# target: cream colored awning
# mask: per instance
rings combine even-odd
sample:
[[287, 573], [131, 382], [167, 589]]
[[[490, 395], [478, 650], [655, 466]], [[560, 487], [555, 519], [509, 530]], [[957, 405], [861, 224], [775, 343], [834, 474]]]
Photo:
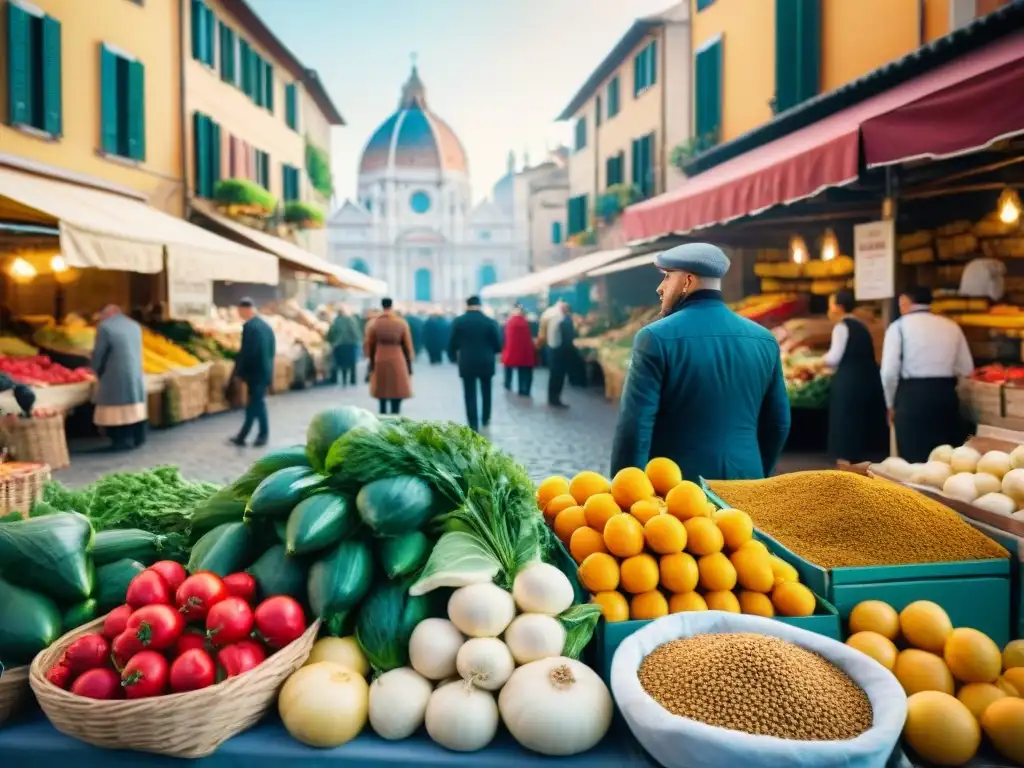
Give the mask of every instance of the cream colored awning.
[[158, 273], [164, 270], [164, 247], [169, 261], [188, 261], [194, 277], [209, 280], [228, 280], [275, 285], [278, 281], [278, 261], [260, 251], [241, 245], [151, 207], [143, 202], [110, 192], [0, 167], [0, 197], [50, 216], [58, 222], [62, 255], [69, 266], [143, 273]]
[[629, 248], [600, 251], [580, 256], [540, 271], [536, 272], [508, 281], [487, 286], [481, 290], [481, 297], [486, 299], [509, 298], [539, 294], [553, 285], [580, 277], [595, 269], [599, 268], [628, 256], [632, 252]]
[[616, 273], [643, 266], [653, 265], [659, 253], [651, 253], [623, 260], [609, 265], [594, 269], [586, 273], [588, 277], [597, 277]]
[[218, 212], [214, 206], [205, 201], [197, 200], [192, 203], [194, 210], [218, 225], [236, 234], [256, 247], [273, 254], [299, 270], [324, 276], [329, 283], [338, 287], [353, 289], [376, 295], [384, 295], [387, 290], [387, 284], [355, 270], [336, 265], [287, 241], [236, 222]]

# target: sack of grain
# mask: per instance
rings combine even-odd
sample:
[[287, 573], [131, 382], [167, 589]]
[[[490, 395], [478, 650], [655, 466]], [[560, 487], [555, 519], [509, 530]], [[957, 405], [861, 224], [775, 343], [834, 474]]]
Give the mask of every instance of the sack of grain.
[[[618, 706], [637, 741], [662, 765], [671, 768], [756, 765], [762, 768], [875, 768], [885, 765], [899, 740], [906, 715], [906, 696], [895, 676], [870, 657], [835, 640], [767, 618], [718, 612], [675, 613], [654, 621], [625, 639], [616, 650], [611, 667], [611, 687]], [[644, 667], [646, 657], [662, 661], [672, 642], [687, 638], [706, 644], [710, 636], [750, 632], [730, 637], [742, 639], [760, 635], [752, 641], [773, 647], [769, 650], [803, 654], [800, 648], [818, 655], [810, 664], [798, 664], [800, 671], [817, 666], [831, 677], [827, 683], [808, 679], [806, 689], [831, 702], [813, 711], [832, 709], [830, 717], [809, 716], [821, 721], [824, 735], [858, 716], [836, 696], [830, 697], [828, 687], [851, 682], [866, 695], [867, 703], [860, 702], [860, 717], [870, 722], [860, 734], [843, 740], [814, 740], [813, 724], [794, 722], [792, 711], [765, 686], [750, 691], [750, 696], [738, 695], [704, 676], [664, 669], [662, 674]], [[708, 718], [730, 721], [731, 728], [714, 725], [670, 712], [645, 689], [657, 686], [660, 679], [678, 687], [680, 681], [694, 681], [695, 686], [683, 706], [692, 709], [698, 697], [718, 712]], [[776, 728], [803, 728], [803, 739], [761, 735], [737, 729], [752, 718], [759, 719], [766, 733]], [[744, 667], [719, 662], [715, 677], [736, 676]], [[680, 657], [692, 668], [695, 656], [707, 649], [685, 649]], [[780, 669], [772, 668], [766, 680], [783, 678]], [[766, 698], [763, 707], [750, 711], [758, 695]]]

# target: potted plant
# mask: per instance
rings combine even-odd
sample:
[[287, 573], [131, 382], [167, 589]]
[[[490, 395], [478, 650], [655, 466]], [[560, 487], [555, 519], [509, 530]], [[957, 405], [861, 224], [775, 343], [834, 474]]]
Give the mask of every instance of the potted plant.
[[719, 132], [716, 130], [703, 135], [696, 135], [676, 146], [672, 151], [670, 159], [671, 163], [682, 172], [686, 174], [686, 169], [691, 160], [719, 143]]
[[598, 197], [595, 208], [596, 217], [607, 224], [614, 222], [625, 208], [639, 200], [639, 189], [632, 183], [620, 183], [609, 186], [604, 193]]
[[312, 204], [301, 201], [289, 201], [284, 208], [284, 221], [300, 229], [318, 229], [324, 226], [324, 214], [319, 208]]
[[213, 200], [227, 215], [235, 217], [248, 216], [262, 219], [271, 215], [277, 207], [277, 198], [257, 183], [247, 179], [239, 178], [232, 178], [219, 181], [215, 186]]

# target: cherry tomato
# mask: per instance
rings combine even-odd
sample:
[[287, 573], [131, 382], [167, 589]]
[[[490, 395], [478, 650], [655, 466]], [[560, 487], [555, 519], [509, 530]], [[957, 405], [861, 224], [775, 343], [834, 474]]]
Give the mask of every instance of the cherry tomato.
[[165, 650], [172, 647], [178, 640], [185, 628], [185, 619], [180, 612], [169, 605], [158, 604], [145, 606], [135, 611], [128, 620], [126, 630], [135, 634], [142, 647], [155, 650]]
[[172, 595], [184, 581], [187, 576], [185, 569], [181, 564], [170, 560], [157, 561], [147, 569], [154, 571], [160, 574], [164, 579], [168, 586]]
[[208, 572], [200, 572], [188, 577], [178, 588], [175, 595], [175, 602], [181, 611], [189, 621], [205, 619], [210, 609], [228, 596], [227, 588], [222, 580], [215, 574]]
[[158, 571], [146, 570], [135, 576], [129, 584], [126, 594], [126, 602], [131, 608], [136, 609], [153, 604], [171, 604], [171, 594], [167, 583]]
[[88, 670], [105, 666], [109, 659], [110, 653], [110, 645], [103, 635], [96, 633], [90, 633], [82, 636], [73, 641], [66, 651], [63, 660], [74, 675], [80, 674]]
[[243, 674], [256, 667], [265, 660], [266, 654], [262, 646], [253, 640], [243, 640], [243, 641], [221, 648], [217, 654], [217, 661], [224, 673], [224, 676], [228, 678]]
[[65, 660], [65, 658], [50, 668], [46, 675], [47, 680], [54, 685], [62, 689], [67, 690], [73, 678], [71, 671]]
[[169, 674], [171, 692], [181, 692], [201, 689], [214, 684], [216, 677], [216, 667], [213, 660], [205, 650], [199, 649], [193, 649], [184, 652], [171, 663]]
[[223, 581], [230, 596], [240, 597], [250, 604], [254, 603], [257, 585], [254, 578], [246, 572], [237, 572], [224, 577]]
[[248, 638], [252, 630], [254, 621], [252, 609], [244, 599], [237, 597], [228, 597], [211, 607], [206, 618], [207, 636], [216, 647], [228, 645]]
[[302, 635], [306, 628], [306, 623], [303, 609], [299, 603], [291, 597], [281, 595], [269, 598], [260, 603], [254, 613], [254, 624], [257, 632], [271, 649], [281, 649]]
[[114, 609], [105, 617], [102, 632], [103, 635], [107, 640], [112, 641], [125, 630], [128, 619], [135, 610], [129, 605], [125, 604]]
[[111, 655], [115, 665], [119, 668], [123, 668], [132, 657], [143, 649], [143, 648], [135, 633], [127, 629], [116, 637], [111, 644]]
[[150, 650], [143, 650], [134, 655], [125, 666], [121, 675], [121, 683], [128, 699], [135, 699], [156, 696], [163, 694], [167, 685], [169, 670], [167, 661], [160, 653]]
[[76, 679], [70, 690], [74, 694], [88, 698], [104, 700], [118, 699], [122, 698], [122, 691], [121, 678], [113, 669], [103, 667], [88, 670]]
[[173, 651], [172, 656], [176, 658], [193, 649], [206, 650], [207, 644], [205, 633], [199, 630], [193, 629], [188, 629], [178, 638]]

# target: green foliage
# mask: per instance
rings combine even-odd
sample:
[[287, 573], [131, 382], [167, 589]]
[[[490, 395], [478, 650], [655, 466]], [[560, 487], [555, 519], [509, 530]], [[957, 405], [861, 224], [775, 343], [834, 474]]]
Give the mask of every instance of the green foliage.
[[670, 163], [685, 174], [686, 167], [691, 160], [719, 143], [719, 131], [714, 131], [704, 135], [694, 136], [673, 148], [670, 157]]
[[300, 201], [291, 201], [285, 204], [284, 215], [284, 221], [307, 229], [320, 228], [324, 225], [324, 213], [316, 206], [306, 202]]
[[621, 183], [609, 186], [604, 193], [597, 198], [595, 209], [595, 216], [607, 222], [615, 220], [624, 209], [639, 200], [639, 189], [632, 183]]
[[310, 141], [307, 136], [305, 151], [305, 161], [306, 169], [311, 185], [325, 197], [330, 198], [333, 194], [333, 181], [328, 154]]
[[216, 203], [228, 206], [232, 205], [239, 206], [255, 207], [269, 214], [275, 210], [278, 202], [277, 197], [256, 183], [247, 179], [232, 178], [219, 181], [215, 186], [213, 198]]

